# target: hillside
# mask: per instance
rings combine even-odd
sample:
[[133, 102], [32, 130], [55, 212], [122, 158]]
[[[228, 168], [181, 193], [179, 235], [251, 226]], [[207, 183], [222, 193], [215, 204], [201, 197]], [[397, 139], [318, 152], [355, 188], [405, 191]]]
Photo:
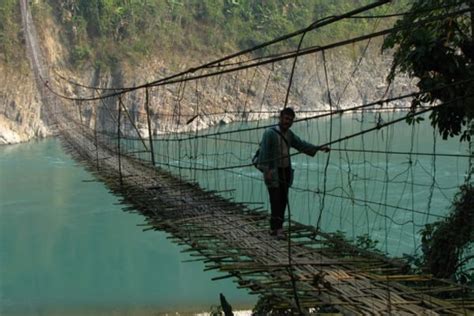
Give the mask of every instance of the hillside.
[[[68, 84], [62, 77], [86, 85], [107, 87], [128, 86], [151, 81], [169, 74], [235, 51], [247, 48], [306, 26], [315, 20], [356, 8], [371, 1], [317, 1], [303, 0], [290, 2], [286, 1], [209, 0], [196, 2], [176, 1], [134, 1], [36, 0], [29, 3], [40, 40], [41, 47], [51, 78], [51, 86], [64, 94], [81, 95], [88, 93]], [[49, 135], [41, 118], [41, 102], [27, 61], [21, 24], [21, 13], [17, 1], [5, 0], [0, 5], [0, 67], [4, 75], [0, 80], [0, 143], [12, 143]], [[204, 114], [223, 109], [239, 111], [244, 104], [251, 109], [257, 106], [270, 110], [278, 110], [284, 99], [291, 65], [289, 61], [266, 67], [259, 67], [257, 72], [245, 71], [226, 76], [209, 88], [202, 87], [200, 103]], [[391, 56], [380, 56], [380, 41], [372, 41], [368, 46], [364, 43], [328, 52], [326, 57], [329, 65], [333, 95], [341, 100], [342, 107], [373, 99], [385, 92], [385, 78]], [[322, 59], [311, 55], [299, 60], [291, 102], [297, 108], [327, 108], [327, 96], [322, 70]], [[372, 31], [391, 24], [393, 20], [354, 19], [342, 21], [306, 35], [303, 47], [325, 44]], [[161, 91], [152, 91], [152, 107], [171, 114], [176, 106], [177, 86], [169, 86]], [[265, 50], [257, 51], [255, 55], [273, 54], [296, 49], [299, 38], [293, 38]], [[144, 92], [129, 93], [127, 103], [134, 112], [143, 109]], [[229, 114], [224, 117], [200, 117], [195, 124], [204, 127], [224, 121], [233, 121], [237, 117]], [[193, 113], [193, 90], [188, 88], [180, 106], [183, 115]], [[399, 1], [394, 5], [381, 7], [370, 14], [386, 13], [399, 10], [404, 1]], [[155, 133], [165, 132], [169, 127], [163, 122], [154, 126]], [[265, 83], [270, 79], [271, 87], [264, 93]], [[403, 85], [393, 88], [392, 93], [405, 89]], [[358, 65], [361, 55], [366, 57]], [[351, 73], [357, 69], [357, 76]], [[352, 83], [345, 89], [348, 82]]]

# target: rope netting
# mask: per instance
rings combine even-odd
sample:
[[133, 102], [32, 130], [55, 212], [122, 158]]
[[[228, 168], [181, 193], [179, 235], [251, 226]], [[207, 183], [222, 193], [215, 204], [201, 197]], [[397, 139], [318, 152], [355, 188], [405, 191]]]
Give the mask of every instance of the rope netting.
[[[296, 110], [298, 118], [291, 129], [303, 139], [317, 145], [330, 144], [332, 151], [328, 155], [319, 153], [313, 158], [297, 154], [292, 160], [296, 175], [290, 196], [294, 219], [327, 232], [342, 232], [349, 238], [354, 240], [363, 235], [378, 243], [379, 249], [392, 255], [415, 254], [419, 249], [419, 230], [425, 225], [445, 216], [454, 196], [468, 171], [468, 163], [472, 156], [466, 144], [438, 139], [425, 114], [419, 115], [425, 120], [410, 126], [404, 120], [414, 114], [409, 111], [409, 98], [382, 98], [386, 91], [380, 88], [372, 97], [373, 103], [357, 105], [344, 103], [344, 95], [339, 95], [338, 109], [332, 109], [329, 105], [312, 99], [313, 89], [325, 90], [324, 75], [313, 60], [319, 56], [300, 57], [301, 64], [314, 66], [314, 77], [320, 77], [320, 83], [311, 77], [312, 83], [295, 83], [297, 96], [290, 103]], [[158, 87], [150, 87], [132, 94], [84, 102], [74, 102], [72, 109], [77, 112], [82, 128], [92, 129], [97, 138], [96, 142], [120, 150], [120, 154], [133, 157], [167, 170], [185, 180], [198, 183], [204, 188], [215, 191], [223, 191], [222, 195], [240, 202], [259, 204], [268, 209], [268, 198], [262, 175], [251, 163], [251, 158], [258, 147], [264, 129], [278, 122], [278, 117], [285, 95], [285, 88], [274, 69], [288, 68], [290, 60], [268, 69], [254, 68], [238, 73], [228, 74]], [[332, 95], [340, 93], [335, 76], [330, 74], [328, 80]], [[329, 69], [337, 61], [327, 60]], [[145, 95], [149, 94], [147, 106]], [[357, 86], [357, 81], [348, 85]], [[152, 123], [148, 131], [148, 120]]]

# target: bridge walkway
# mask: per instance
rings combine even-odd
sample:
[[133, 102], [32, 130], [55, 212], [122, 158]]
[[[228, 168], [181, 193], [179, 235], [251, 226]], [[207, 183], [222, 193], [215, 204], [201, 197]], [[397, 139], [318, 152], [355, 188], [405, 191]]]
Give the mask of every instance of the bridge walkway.
[[[435, 280], [430, 275], [411, 275], [404, 264], [384, 257], [380, 254], [358, 249], [337, 237], [296, 222], [292, 222], [290, 234], [283, 241], [269, 235], [269, 219], [266, 211], [223, 198], [216, 192], [203, 190], [198, 184], [182, 180], [171, 174], [126, 156], [116, 154], [116, 148], [109, 148], [104, 144], [95, 144], [93, 135], [84, 130], [64, 126], [60, 129], [64, 145], [77, 160], [82, 161], [97, 178], [106, 183], [113, 193], [122, 197], [121, 201], [126, 211], [142, 213], [146, 218], [145, 230], [153, 229], [167, 232], [172, 240], [184, 246], [195, 260], [203, 261], [206, 270], [218, 270], [225, 274], [213, 279], [233, 278], [239, 287], [248, 289], [250, 293], [262, 295], [275, 308], [307, 311], [311, 309], [337, 311], [345, 315], [465, 315], [474, 313], [474, 300], [440, 299], [438, 295], [468, 290], [447, 281]], [[291, 259], [288, 253], [290, 247]]]

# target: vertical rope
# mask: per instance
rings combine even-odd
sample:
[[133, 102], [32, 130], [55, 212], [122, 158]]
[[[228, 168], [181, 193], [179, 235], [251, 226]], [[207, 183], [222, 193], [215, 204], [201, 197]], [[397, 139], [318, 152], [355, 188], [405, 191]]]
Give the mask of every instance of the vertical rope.
[[[187, 81], [181, 82], [178, 88], [177, 105], [173, 114], [177, 116], [175, 118], [176, 124], [176, 129], [179, 131], [181, 119], [181, 102], [185, 96], [185, 92]], [[183, 178], [181, 164], [182, 160], [181, 153], [182, 145], [183, 141], [179, 140], [177, 146], [177, 154], [179, 178], [181, 179]]]
[[274, 69], [274, 65], [272, 62], [271, 67], [272, 67], [271, 71], [269, 71], [267, 78], [262, 95], [262, 98], [260, 104], [259, 111], [260, 113], [258, 114], [257, 127], [259, 126], [262, 113], [263, 107], [265, 100], [265, 96], [267, 95], [267, 91], [269, 84], [271, 76], [273, 73]]
[[[385, 172], [384, 174], [385, 178], [383, 192], [383, 196], [385, 205], [387, 204], [388, 200], [389, 185], [390, 181], [389, 170], [389, 152], [388, 154], [389, 145], [388, 134], [387, 137], [385, 144], [385, 151], [388, 151], [385, 155]], [[387, 207], [383, 205], [384, 223], [384, 237], [385, 249], [385, 253], [388, 254], [388, 220]]]
[[[367, 170], [366, 163], [367, 159], [365, 149], [365, 134], [361, 135], [362, 150], [363, 168], [363, 173], [364, 179], [367, 179]], [[367, 227], [367, 235], [370, 236], [370, 227], [369, 212], [367, 203], [364, 203], [365, 218]], [[363, 125], [365, 121], [365, 112], [362, 112], [361, 116], [361, 120], [360, 124], [362, 130], [363, 129]], [[364, 197], [365, 202], [368, 198], [367, 190], [367, 186], [364, 185], [363, 187]]]
[[[195, 91], [196, 107], [195, 112], [197, 116], [197, 120], [196, 122], [194, 134], [195, 138], [194, 145], [194, 151], [192, 152], [192, 156], [194, 159], [194, 163], [195, 169], [193, 175], [192, 173], [192, 177], [196, 182], [197, 180], [197, 169], [196, 171], [197, 163], [197, 158], [199, 150], [199, 138], [197, 137], [199, 133], [199, 128], [198, 123], [199, 125], [200, 106], [200, 102], [198, 85], [199, 81], [197, 80], [196, 79], [195, 86]], [[209, 182], [208, 173], [206, 173], [207, 179], [208, 183]]]
[[295, 70], [298, 56], [301, 49], [302, 44], [305, 36], [308, 30], [308, 29], [303, 32], [298, 45], [295, 58], [294, 57], [293, 62], [289, 80], [289, 84], [287, 89], [285, 98], [284, 107], [285, 108], [287, 107], [289, 99], [289, 95], [291, 90]]
[[122, 168], [121, 161], [121, 131], [120, 133], [121, 127], [121, 105], [120, 107], [121, 101], [121, 97], [119, 97], [118, 110], [117, 129], [117, 148], [118, 162], [119, 172], [120, 186], [124, 185], [123, 184]]
[[149, 105], [149, 91], [147, 87], [145, 90], [145, 106], [147, 119], [148, 131], [149, 142], [150, 150], [151, 161], [153, 166], [155, 166], [156, 165], [155, 158], [153, 140], [153, 136], [151, 126], [150, 110]]
[[[287, 197], [288, 219], [288, 246], [287, 244], [288, 252], [289, 267], [288, 269], [293, 289], [295, 302], [299, 313], [303, 315], [301, 308], [298, 295], [296, 285], [296, 281], [292, 269], [292, 256], [291, 245], [292, 247], [291, 240], [291, 210], [290, 201]], [[294, 75], [298, 54], [297, 54], [294, 59], [287, 89], [285, 98], [284, 107], [282, 108], [286, 108], [288, 103], [290, 93]], [[297, 53], [300, 51], [302, 44], [304, 38], [307, 32], [306, 30], [302, 35], [298, 44]], [[287, 181], [287, 178], [282, 180]], [[291, 169], [291, 162], [290, 167]]]
[[[353, 235], [352, 233], [352, 238], [354, 241], [356, 236], [355, 219], [355, 203], [353, 199], [355, 195], [352, 182], [352, 176], [351, 178], [352, 173], [352, 169], [350, 160], [349, 153], [348, 151], [345, 151], [345, 153], [347, 161], [348, 168], [347, 175], [347, 184], [348, 186], [351, 199], [351, 203], [350, 207], [351, 213], [352, 229]], [[347, 143], [345, 143], [345, 147], [347, 148]], [[342, 152], [338, 154], [342, 155]], [[341, 124], [342, 126], [342, 121]]]
[[[316, 228], [319, 232], [320, 229], [323, 211], [324, 211], [326, 193], [327, 183], [327, 174], [329, 165], [330, 157], [331, 152], [329, 150], [324, 170], [324, 176], [322, 196], [320, 207], [320, 212], [317, 221]], [[332, 140], [332, 131], [333, 127], [332, 114], [332, 110], [333, 106], [329, 83], [326, 59], [324, 49], [322, 52], [323, 64], [324, 68], [325, 78], [327, 93], [328, 100], [330, 108], [330, 121], [329, 142], [333, 141]]]
[[258, 70], [258, 67], [255, 67], [255, 69], [251, 78], [248, 83], [247, 88], [246, 98], [245, 98], [243, 111], [242, 116], [242, 120], [244, 121], [248, 121], [249, 110], [248, 112], [247, 107], [247, 106], [250, 93], [255, 78]]
[[[97, 102], [93, 102], [94, 112], [93, 110], [94, 120], [94, 141], [95, 149], [96, 165], [96, 169], [99, 170], [99, 165], [98, 140], [97, 121]], [[95, 97], [95, 92], [98, 90], [94, 90], [93, 93]]]
[[[415, 178], [414, 171], [414, 163], [412, 158], [414, 146], [415, 130], [415, 124], [412, 125], [411, 138], [410, 148], [409, 159], [410, 168], [411, 188], [411, 205], [412, 209], [415, 209], [414, 202], [415, 199], [414, 194], [414, 176]], [[413, 245], [413, 249], [416, 249], [416, 238], [415, 215], [413, 211], [411, 215], [412, 217], [412, 231]]]

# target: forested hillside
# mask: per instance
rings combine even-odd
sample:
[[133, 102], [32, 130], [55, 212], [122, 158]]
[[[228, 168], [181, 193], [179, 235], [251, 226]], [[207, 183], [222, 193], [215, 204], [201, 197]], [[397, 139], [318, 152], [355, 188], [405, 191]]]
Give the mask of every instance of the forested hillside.
[[[76, 93], [61, 77], [94, 86], [114, 87], [147, 82], [157, 78], [272, 39], [305, 27], [317, 20], [343, 13], [373, 2], [369, 0], [348, 1], [306, 0], [289, 1], [215, 0], [190, 1], [176, 0], [30, 0], [29, 4], [48, 71], [52, 71], [51, 86], [66, 93]], [[4, 75], [0, 81], [0, 143], [21, 141], [45, 135], [39, 115], [41, 102], [37, 94], [27, 58], [20, 6], [18, 0], [2, 0], [0, 4], [0, 66]], [[335, 97], [339, 96], [352, 75], [348, 69], [357, 68], [361, 73], [356, 86], [347, 87], [345, 105], [372, 99], [374, 94], [383, 90], [390, 54], [380, 55], [381, 39], [376, 39], [368, 46], [367, 42], [347, 46], [327, 53], [328, 63], [334, 65], [331, 71]], [[273, 93], [269, 91], [263, 107], [274, 110], [280, 106], [281, 94], [285, 92], [291, 63], [280, 63], [271, 68], [262, 67], [256, 75], [246, 72], [225, 80], [218, 90], [205, 92], [204, 106], [211, 112], [218, 104], [233, 109], [248, 101], [249, 107], [262, 101], [263, 86], [269, 76], [275, 86]], [[395, 23], [396, 18], [354, 18], [341, 21], [307, 33], [304, 38], [303, 47], [322, 45], [372, 32]], [[321, 87], [321, 59], [304, 58], [299, 61], [302, 65], [295, 75], [294, 93], [296, 106], [323, 108], [327, 105], [327, 96]], [[296, 50], [300, 37], [298, 36], [254, 53], [259, 56]], [[406, 0], [400, 0], [363, 13], [370, 16], [405, 11]], [[169, 89], [159, 97], [166, 112], [172, 110], [175, 92]], [[143, 96], [134, 94], [133, 108], [140, 108]], [[209, 126], [220, 121], [201, 122], [201, 126]], [[191, 104], [183, 103], [184, 111], [191, 111]], [[362, 55], [365, 61], [356, 67]], [[254, 82], [252, 87], [247, 87], [249, 80]], [[25, 112], [30, 113], [27, 120]]]
[[26, 61], [25, 52], [23, 46], [24, 41], [21, 32], [21, 26], [20, 7], [17, 0], [2, 0], [0, 3], [0, 63], [5, 63], [14, 66], [18, 66]]
[[[46, 0], [31, 2], [35, 18], [39, 24], [52, 14], [63, 29], [63, 40], [70, 50], [70, 62], [76, 66], [84, 66], [92, 59], [100, 64], [124, 59], [133, 61], [158, 52], [169, 57], [179, 55], [191, 59], [195, 56], [220, 55], [227, 52], [250, 47], [307, 26], [314, 21], [329, 16], [342, 13], [363, 5], [374, 2], [369, 0], [348, 1], [304, 0], [291, 1], [281, 0], [262, 1], [242, 0], [208, 0], [196, 1], [174, 0], [161, 1], [139, 0]], [[7, 0], [1, 2], [1, 35], [5, 61], [11, 60], [16, 54], [16, 48], [20, 45], [18, 17], [19, 12], [17, 1]], [[304, 45], [323, 44], [328, 39], [335, 40], [349, 37], [374, 28], [373, 23], [365, 19], [354, 19], [343, 21], [332, 26], [307, 34]], [[404, 1], [397, 1], [393, 5], [380, 7], [371, 11], [371, 14], [385, 13], [403, 8]], [[280, 49], [288, 49], [296, 47], [298, 38], [294, 38], [281, 44]], [[393, 20], [384, 20], [379, 23], [391, 24]]]

